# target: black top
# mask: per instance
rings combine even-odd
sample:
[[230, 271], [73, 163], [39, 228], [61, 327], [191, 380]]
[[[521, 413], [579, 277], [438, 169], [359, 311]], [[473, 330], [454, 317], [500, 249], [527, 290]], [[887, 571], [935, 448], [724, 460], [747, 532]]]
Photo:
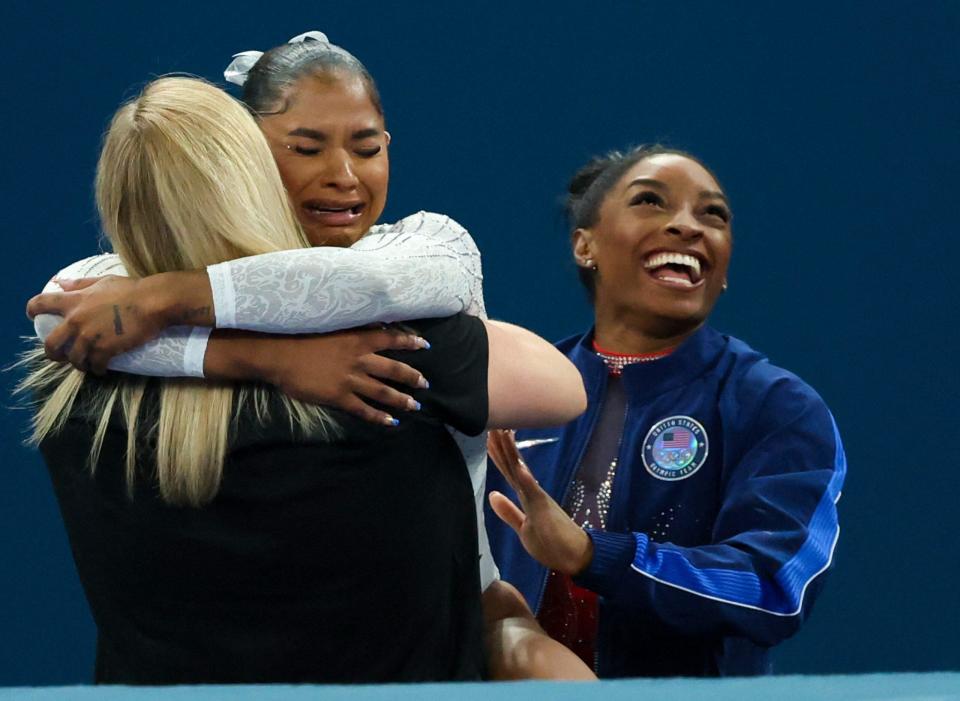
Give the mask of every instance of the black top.
[[366, 682], [479, 679], [483, 665], [476, 523], [472, 488], [462, 455], [444, 423], [474, 435], [484, 429], [488, 415], [486, 333], [481, 321], [461, 315], [447, 319], [410, 322], [431, 344], [433, 349], [391, 354], [421, 370], [432, 385], [429, 391], [415, 393], [424, 410], [402, 415], [398, 428], [380, 427], [337, 413], [345, 437], [330, 443], [293, 438], [284, 417], [259, 427], [250, 415], [243, 415], [232, 440], [218, 497], [203, 508], [172, 507], [160, 499], [150, 460], [143, 460], [132, 500], [127, 494], [124, 473], [126, 429], [118, 412], [110, 425], [94, 478], [86, 466], [94, 426], [82, 413], [83, 394], [65, 429], [41, 444], [61, 509], [81, 580], [99, 630], [96, 682], [135, 684], [301, 682]]

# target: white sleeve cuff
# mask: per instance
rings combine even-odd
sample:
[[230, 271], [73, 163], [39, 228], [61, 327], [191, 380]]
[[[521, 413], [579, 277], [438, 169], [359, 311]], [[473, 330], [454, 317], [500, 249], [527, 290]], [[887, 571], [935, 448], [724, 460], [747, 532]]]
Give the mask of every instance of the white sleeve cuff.
[[208, 327], [194, 327], [189, 335], [184, 352], [184, 369], [186, 376], [204, 378], [204, 360], [210, 334], [213, 330]]
[[52, 314], [39, 314], [34, 319], [34, 327], [37, 338], [42, 342], [52, 333], [59, 324], [63, 322], [63, 316]]
[[219, 328], [236, 328], [236, 295], [230, 270], [230, 261], [207, 266], [207, 271], [211, 288], [214, 308], [215, 326]]

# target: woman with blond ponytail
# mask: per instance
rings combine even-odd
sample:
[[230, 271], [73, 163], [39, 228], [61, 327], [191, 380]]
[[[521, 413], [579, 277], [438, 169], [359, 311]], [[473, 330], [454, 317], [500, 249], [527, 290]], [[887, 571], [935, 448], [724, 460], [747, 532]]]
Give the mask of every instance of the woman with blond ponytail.
[[[387, 426], [297, 401], [263, 384], [231, 384], [208, 358], [203, 360], [207, 379], [142, 377], [111, 373], [100, 376], [44, 359], [39, 348], [23, 386], [37, 398], [33, 433], [50, 470], [78, 568], [98, 629], [97, 681], [115, 683], [357, 682], [478, 679], [484, 666], [473, 486], [448, 426], [473, 436], [490, 426], [563, 422], [584, 409], [583, 388], [574, 368], [547, 343], [521, 329], [462, 315], [407, 322], [406, 331], [380, 330], [377, 345], [397, 349], [385, 375], [410, 382], [428, 375], [431, 385], [411, 390], [417, 409]], [[104, 231], [129, 275], [162, 283], [170, 276], [243, 257], [308, 246], [264, 137], [251, 115], [227, 94], [197, 79], [167, 78], [155, 81], [117, 113], [107, 133], [97, 172], [97, 203]], [[300, 368], [337, 365], [343, 337], [334, 336], [262, 337], [271, 354], [295, 357]], [[170, 332], [187, 358], [198, 332], [185, 327]], [[144, 309], [113, 307], [115, 333]], [[259, 341], [244, 337], [244, 353]]]

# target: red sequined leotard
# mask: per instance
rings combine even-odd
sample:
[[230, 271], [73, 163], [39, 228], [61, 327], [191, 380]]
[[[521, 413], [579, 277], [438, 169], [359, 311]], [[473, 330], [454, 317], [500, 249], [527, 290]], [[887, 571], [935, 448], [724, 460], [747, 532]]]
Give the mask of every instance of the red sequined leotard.
[[[596, 426], [563, 505], [564, 509], [580, 527], [604, 530], [617, 466], [619, 447], [626, 407], [626, 399], [620, 376], [625, 365], [641, 362], [651, 362], [667, 356], [671, 351], [638, 355], [626, 355], [603, 350], [594, 340], [593, 347], [609, 368], [608, 385]], [[586, 664], [595, 669], [595, 645], [597, 634], [597, 598], [595, 593], [575, 585], [570, 576], [556, 571], [550, 571], [538, 617], [540, 623], [549, 635], [574, 651]]]

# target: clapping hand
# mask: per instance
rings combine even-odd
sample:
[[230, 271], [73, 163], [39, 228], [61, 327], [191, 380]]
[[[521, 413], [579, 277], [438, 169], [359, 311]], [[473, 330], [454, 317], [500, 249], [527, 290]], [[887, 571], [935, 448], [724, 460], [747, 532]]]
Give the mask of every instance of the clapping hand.
[[498, 469], [518, 495], [520, 508], [501, 492], [490, 492], [489, 501], [495, 514], [516, 532], [528, 554], [548, 568], [572, 575], [580, 574], [589, 565], [593, 555], [593, 545], [589, 536], [576, 524], [547, 492], [543, 490], [520, 456], [512, 431], [492, 430], [488, 437], [488, 451]]

